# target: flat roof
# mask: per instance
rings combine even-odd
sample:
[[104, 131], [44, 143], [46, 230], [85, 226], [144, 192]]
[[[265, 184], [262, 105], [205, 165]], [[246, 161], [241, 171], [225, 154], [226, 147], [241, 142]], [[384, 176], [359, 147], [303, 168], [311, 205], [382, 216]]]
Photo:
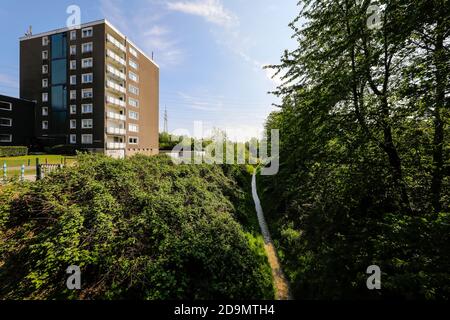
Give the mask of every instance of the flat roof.
[[[159, 65], [155, 63], [153, 59], [150, 57], [126, 36], [121, 32], [113, 25], [106, 19], [98, 20], [82, 24], [75, 29], [80, 29], [101, 24], [106, 24], [117, 33], [121, 36], [126, 39], [126, 41], [142, 54], [144, 56], [152, 62], [155, 66], [159, 68]], [[19, 38], [21, 42], [22, 41], [48, 36], [69, 31], [74, 29], [72, 29], [67, 27], [61, 28], [46, 32], [30, 35], [32, 36], [23, 36]]]
[[[0, 99], [10, 100], [14, 100], [24, 102], [32, 103], [36, 103], [36, 101], [35, 101], [24, 99], [17, 97], [5, 95], [1, 93], [0, 94]], [[2, 102], [6, 102], [8, 101], [4, 101]]]

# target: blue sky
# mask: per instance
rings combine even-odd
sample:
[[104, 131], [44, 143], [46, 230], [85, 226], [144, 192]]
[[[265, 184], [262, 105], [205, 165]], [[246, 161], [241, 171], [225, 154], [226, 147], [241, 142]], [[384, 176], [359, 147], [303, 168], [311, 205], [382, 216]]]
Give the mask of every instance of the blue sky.
[[169, 117], [169, 130], [184, 129], [193, 134], [194, 121], [203, 121], [204, 136], [213, 128], [226, 129], [230, 137], [236, 140], [243, 140], [256, 135], [263, 125], [265, 119], [273, 108], [271, 103], [278, 102], [277, 98], [266, 93], [275, 88], [279, 80], [270, 78], [270, 72], [262, 69], [263, 65], [278, 63], [283, 51], [295, 47], [295, 42], [291, 39], [292, 31], [288, 26], [298, 12], [297, 0], [122, 0], [73, 1], [48, 0], [34, 1], [2, 0], [0, 7], [0, 27], [2, 31], [2, 49], [0, 53], [0, 94], [18, 96], [18, 67], [19, 39], [31, 24], [34, 34], [64, 27], [67, 19], [66, 8], [73, 3], [81, 8], [82, 23], [104, 18], [109, 20], [149, 55], [154, 52], [155, 61], [161, 66], [160, 100], [161, 114], [160, 126], [163, 127], [163, 115], [166, 105]]

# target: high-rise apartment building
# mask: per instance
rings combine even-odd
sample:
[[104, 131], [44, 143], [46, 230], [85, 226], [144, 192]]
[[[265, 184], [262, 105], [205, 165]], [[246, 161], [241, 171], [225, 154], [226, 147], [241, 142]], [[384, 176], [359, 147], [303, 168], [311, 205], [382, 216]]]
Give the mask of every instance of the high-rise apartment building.
[[81, 25], [78, 29], [61, 29], [20, 38], [20, 95], [22, 99], [36, 101], [36, 126], [35, 133], [40, 143], [46, 146], [71, 145], [78, 149], [100, 152], [119, 158], [139, 153], [150, 155], [157, 154], [159, 146], [159, 68], [153, 60], [106, 20], [101, 20]]

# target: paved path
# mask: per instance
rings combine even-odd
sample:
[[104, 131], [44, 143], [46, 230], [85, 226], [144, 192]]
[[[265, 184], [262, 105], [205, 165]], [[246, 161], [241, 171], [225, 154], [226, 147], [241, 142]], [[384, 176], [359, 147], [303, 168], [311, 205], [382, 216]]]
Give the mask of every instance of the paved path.
[[269, 263], [271, 267], [273, 279], [276, 291], [276, 300], [293, 300], [290, 291], [289, 284], [284, 274], [277, 255], [264, 215], [263, 211], [257, 191], [256, 180], [256, 173], [254, 173], [252, 179], [252, 193], [258, 218], [259, 223], [264, 240], [266, 253], [268, 257]]

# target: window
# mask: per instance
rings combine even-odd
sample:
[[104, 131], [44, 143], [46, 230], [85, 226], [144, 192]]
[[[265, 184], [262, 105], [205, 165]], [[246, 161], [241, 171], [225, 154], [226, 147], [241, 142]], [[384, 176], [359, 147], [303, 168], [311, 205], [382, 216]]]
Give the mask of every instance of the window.
[[70, 93], [70, 99], [72, 100], [76, 100], [77, 98], [77, 94], [76, 90], [71, 90]]
[[86, 43], [82, 44], [82, 53], [88, 53], [93, 51], [93, 44], [92, 42], [90, 43]]
[[129, 144], [137, 145], [139, 141], [138, 137], [129, 137]]
[[91, 134], [85, 134], [83, 135], [82, 136], [82, 144], [92, 144], [93, 142], [93, 135]]
[[76, 129], [77, 127], [77, 121], [75, 120], [70, 120], [70, 129]]
[[93, 120], [91, 119], [83, 119], [82, 122], [82, 129], [92, 129], [93, 127]]
[[42, 93], [42, 102], [48, 102], [48, 93]]
[[135, 120], [139, 120], [139, 113], [134, 111], [131, 111], [130, 109], [129, 114], [129, 118]]
[[77, 138], [76, 134], [71, 134], [70, 137], [70, 144], [76, 144], [77, 142]]
[[12, 103], [0, 101], [0, 110], [11, 111], [12, 111]]
[[42, 73], [44, 74], [48, 74], [48, 65], [43, 65], [42, 68]]
[[49, 79], [46, 78], [42, 79], [42, 86], [43, 88], [47, 88], [48, 86], [48, 80]]
[[138, 68], [138, 63], [131, 59], [129, 61], [129, 65], [133, 68], [137, 70]]
[[129, 51], [133, 56], [138, 57], [137, 51], [133, 48], [131, 47], [130, 46]]
[[92, 27], [88, 28], [82, 29], [82, 38], [92, 37], [93, 35], [93, 28]]
[[93, 81], [93, 74], [91, 73], [87, 73], [89, 74], [83, 74], [82, 77], [82, 82], [83, 84], [88, 83], [92, 83]]
[[139, 88], [136, 87], [130, 84], [129, 87], [129, 92], [135, 95], [139, 95]]
[[139, 106], [139, 101], [135, 99], [131, 98], [129, 98], [129, 104], [134, 107], [138, 108]]
[[48, 51], [42, 51], [42, 59], [44, 60], [48, 59]]
[[70, 84], [72, 85], [76, 85], [77, 81], [77, 79], [76, 75], [71, 75], [70, 78]]
[[10, 134], [0, 134], [0, 142], [5, 143], [11, 143], [12, 141], [12, 135]]
[[42, 38], [42, 44], [43, 46], [47, 46], [49, 43], [49, 38], [46, 36]]
[[93, 104], [83, 104], [82, 107], [82, 113], [84, 114], [88, 114], [93, 112]]
[[3, 127], [11, 127], [12, 125], [12, 119], [10, 118], [0, 118], [0, 126]]
[[77, 50], [76, 45], [72, 45], [71, 47], [70, 45], [70, 55], [75, 55], [77, 54]]
[[86, 58], [88, 59], [83, 59], [82, 62], [82, 68], [89, 68], [93, 67], [93, 58]]
[[75, 105], [70, 105], [70, 114], [74, 115], [75, 114], [77, 113], [77, 106]]
[[70, 70], [76, 70], [77, 66], [76, 60], [71, 60], [70, 63]]
[[77, 30], [74, 30], [70, 32], [70, 40], [76, 40], [76, 34], [77, 36], [76, 31]]
[[48, 116], [48, 107], [42, 107], [42, 116]]
[[139, 128], [138, 125], [134, 124], [129, 124], [129, 131], [132, 132], [139, 132]]
[[82, 98], [85, 99], [93, 98], [93, 89], [83, 89], [82, 92]]
[[138, 76], [134, 73], [130, 71], [129, 74], [129, 78], [135, 82], [138, 82], [139, 80]]
[[49, 125], [48, 127], [48, 121], [42, 121], [42, 129], [44, 130], [48, 130]]

